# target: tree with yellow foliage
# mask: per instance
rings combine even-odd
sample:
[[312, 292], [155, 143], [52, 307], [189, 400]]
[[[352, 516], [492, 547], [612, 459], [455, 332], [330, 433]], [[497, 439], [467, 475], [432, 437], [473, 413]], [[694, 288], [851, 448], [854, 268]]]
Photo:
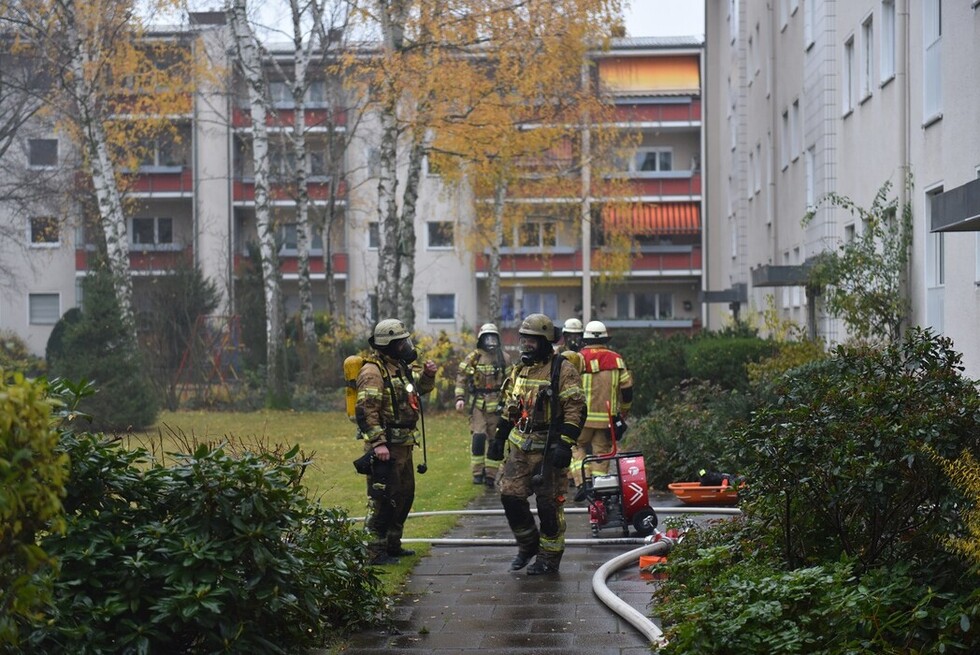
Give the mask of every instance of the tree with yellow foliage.
[[173, 116], [187, 113], [191, 106], [191, 93], [194, 83], [189, 44], [181, 39], [151, 39], [142, 17], [152, 15], [154, 9], [176, 5], [169, 0], [152, 0], [139, 6], [149, 11], [139, 11], [132, 0], [99, 0], [88, 2], [73, 0], [20, 0], [4, 4], [0, 25], [12, 39], [11, 52], [40, 63], [44, 70], [44, 82], [35, 89], [44, 106], [36, 117], [44, 120], [53, 132], [65, 135], [77, 151], [84, 175], [82, 189], [70, 188], [65, 201], [78, 202], [80, 196], [92, 196], [95, 209], [93, 218], [101, 234], [105, 256], [123, 315], [135, 339], [135, 329], [132, 319], [127, 222], [127, 194], [149, 149], [164, 135], [176, 138]]

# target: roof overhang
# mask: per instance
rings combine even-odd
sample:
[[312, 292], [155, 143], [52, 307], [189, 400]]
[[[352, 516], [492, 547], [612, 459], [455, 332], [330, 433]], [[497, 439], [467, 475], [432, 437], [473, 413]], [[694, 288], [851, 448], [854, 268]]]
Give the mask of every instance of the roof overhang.
[[951, 232], [980, 231], [980, 177], [960, 186], [935, 195], [930, 200], [931, 232]]
[[723, 290], [715, 291], [703, 290], [700, 295], [700, 301], [704, 303], [746, 303], [748, 298], [746, 283], [736, 283], [731, 288]]
[[806, 265], [786, 265], [782, 266], [770, 265], [761, 265], [751, 270], [751, 278], [753, 287], [775, 287], [802, 286], [807, 283]]

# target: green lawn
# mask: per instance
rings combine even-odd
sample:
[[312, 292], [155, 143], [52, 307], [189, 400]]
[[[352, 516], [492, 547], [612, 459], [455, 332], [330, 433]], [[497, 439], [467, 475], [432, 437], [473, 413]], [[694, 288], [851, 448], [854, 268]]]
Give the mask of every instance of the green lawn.
[[[345, 508], [352, 517], [363, 517], [367, 509], [365, 478], [354, 471], [352, 461], [363, 453], [362, 443], [354, 438], [355, 428], [343, 412], [264, 411], [248, 413], [182, 411], [162, 413], [156, 425], [149, 432], [131, 437], [133, 446], [142, 445], [158, 455], [162, 452], [186, 452], [188, 442], [230, 440], [247, 445], [259, 442], [290, 447], [297, 443], [312, 462], [304, 477], [307, 488], [325, 506]], [[425, 428], [428, 471], [423, 475], [416, 475], [416, 495], [413, 511], [462, 509], [473, 498], [485, 492], [483, 486], [472, 485], [469, 467], [469, 436], [466, 416], [453, 412], [425, 416]], [[443, 536], [457, 522], [457, 516], [440, 516], [409, 519], [404, 537], [426, 538]], [[409, 558], [401, 565], [386, 568], [389, 590], [394, 592], [401, 584], [416, 558]], [[416, 544], [409, 546], [421, 555], [430, 549], [429, 545]], [[422, 463], [422, 448], [415, 450], [415, 464]]]

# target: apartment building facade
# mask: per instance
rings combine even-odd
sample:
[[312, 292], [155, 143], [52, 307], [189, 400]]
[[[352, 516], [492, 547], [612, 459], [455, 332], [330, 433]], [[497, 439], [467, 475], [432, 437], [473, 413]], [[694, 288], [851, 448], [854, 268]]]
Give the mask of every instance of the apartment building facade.
[[[818, 297], [809, 296], [802, 283], [806, 261], [822, 251], [835, 249], [863, 231], [859, 218], [820, 199], [833, 192], [868, 208], [880, 188], [888, 181], [900, 203], [910, 202], [914, 220], [908, 287], [912, 324], [927, 326], [951, 338], [963, 356], [968, 375], [980, 376], [980, 339], [975, 328], [980, 312], [980, 246], [968, 217], [980, 205], [975, 196], [962, 196], [940, 207], [941, 194], [977, 178], [980, 167], [980, 115], [974, 65], [980, 52], [980, 2], [941, 0], [777, 0], [767, 3], [744, 0], [707, 0], [706, 9], [705, 141], [706, 145], [705, 295], [707, 328], [719, 327], [735, 309], [761, 323], [760, 315], [771, 301], [782, 317], [809, 328], [830, 344], [847, 338], [842, 324], [824, 312]], [[957, 236], [939, 230], [945, 228], [964, 232]], [[813, 209], [813, 218], [804, 225], [803, 217]], [[906, 193], [907, 172], [914, 184]]]
[[[701, 40], [671, 39], [615, 39], [610, 50], [596, 53], [595, 80], [615, 101], [618, 127], [640, 133], [639, 147], [624, 156], [620, 176], [628, 182], [629, 209], [612, 210], [610, 197], [515, 198], [547, 208], [508, 235], [502, 252], [503, 328], [515, 328], [526, 314], [543, 311], [559, 323], [570, 316], [603, 319], [611, 329], [697, 330], [700, 326], [701, 252]], [[193, 14], [190, 26], [178, 33], [214, 70], [227, 71], [196, 91], [190, 114], [173, 117], [181, 138], [158, 143], [140, 170], [132, 192], [128, 231], [135, 309], [139, 312], [142, 287], [154, 277], [170, 273], [180, 258], [194, 262], [223, 294], [222, 316], [236, 312], [235, 294], [250, 243], [256, 242], [255, 191], [250, 152], [251, 128], [245, 95], [233, 75], [222, 13]], [[311, 201], [317, 208], [334, 201], [340, 217], [330, 234], [329, 277], [321, 238], [312, 243], [310, 274], [315, 308], [323, 311], [329, 284], [338, 308], [352, 325], [368, 326], [378, 318], [372, 309], [377, 277], [379, 236], [377, 202], [378, 122], [369, 112], [355, 118], [331, 104], [330, 86], [336, 79], [314, 82], [306, 98]], [[486, 313], [487, 276], [486, 253], [470, 251], [463, 236], [474, 218], [472, 196], [448, 186], [426, 165], [419, 190], [415, 281], [416, 331], [433, 335], [443, 330], [451, 336], [491, 319]], [[42, 354], [54, 324], [65, 311], [81, 304], [81, 281], [90, 270], [94, 238], [75, 222], [0, 211], [0, 219], [24, 239], [2, 245], [4, 269], [13, 273], [0, 287], [0, 328], [23, 336], [33, 353]], [[298, 265], [295, 229], [295, 201], [285, 188], [292, 162], [287, 151], [276, 151], [277, 136], [288, 135], [297, 118], [286, 86], [273, 78], [271, 91], [277, 114], [270, 119], [273, 180], [273, 206], [282, 247], [279, 254], [287, 316], [298, 308]], [[627, 221], [637, 237], [623, 277], [599, 284], [600, 272], [589, 265], [603, 248], [602, 225]], [[75, 156], [71, 144], [42, 124], [24, 135], [25, 167], [62, 168]], [[346, 152], [343, 179], [333, 197], [321, 154], [329, 138], [355, 130]], [[272, 56], [288, 59], [289, 51], [272, 48]]]

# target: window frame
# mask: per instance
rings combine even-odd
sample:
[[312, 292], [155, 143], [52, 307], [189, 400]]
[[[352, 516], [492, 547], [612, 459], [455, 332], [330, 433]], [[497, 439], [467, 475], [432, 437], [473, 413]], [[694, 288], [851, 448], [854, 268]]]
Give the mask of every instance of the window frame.
[[896, 13], [895, 0], [881, 0], [881, 25], [879, 43], [879, 80], [880, 86], [884, 86], [896, 76]]
[[[428, 293], [426, 296], [426, 313], [428, 322], [433, 323], [444, 323], [455, 322], [456, 310], [456, 293]], [[434, 316], [434, 299], [448, 299], [452, 302], [448, 317], [440, 316]]]
[[[57, 323], [61, 316], [61, 294], [58, 292], [32, 292], [28, 294], [28, 325], [53, 325]], [[35, 300], [42, 300], [40, 299], [55, 300], [56, 305], [53, 319], [46, 316], [38, 316], [42, 309], [46, 309], [50, 313], [50, 308], [35, 307]]]
[[853, 34], [844, 39], [844, 52], [842, 60], [843, 69], [842, 74], [841, 94], [842, 110], [843, 116], [846, 117], [852, 113], [854, 109], [854, 82], [855, 64], [854, 37]]
[[[131, 251], [178, 250], [180, 247], [175, 238], [174, 221], [173, 217], [161, 216], [146, 217], [138, 216], [129, 219], [129, 246]], [[152, 221], [153, 242], [137, 241], [137, 234], [143, 233], [137, 230], [137, 221]], [[161, 225], [164, 221], [169, 222], [169, 241], [161, 241]]]
[[[28, 168], [32, 170], [51, 170], [56, 168], [60, 160], [60, 146], [58, 138], [29, 138], [27, 141], [27, 150]], [[36, 164], [35, 159], [49, 159], [43, 156], [51, 153], [35, 152], [35, 145], [40, 148], [41, 145], [49, 145], [53, 143], [53, 163], [49, 163], [44, 161]]]
[[[428, 250], [453, 250], [455, 247], [455, 234], [454, 223], [451, 221], [426, 221], [426, 246]], [[445, 236], [446, 225], [448, 228], [448, 237], [447, 242], [443, 243], [433, 242], [439, 240], [433, 238], [441, 234]]]
[[380, 227], [380, 221], [368, 221], [366, 233], [367, 249], [370, 250], [375, 251], [379, 250], [381, 246]]
[[861, 50], [859, 78], [859, 93], [858, 104], [862, 104], [872, 97], [874, 85], [874, 29], [873, 14], [869, 14], [861, 24]]
[[[58, 248], [61, 244], [61, 227], [57, 218], [53, 216], [44, 215], [42, 216], [30, 216], [27, 220], [27, 239], [30, 248], [42, 249], [49, 248]], [[53, 226], [54, 240], [47, 239], [39, 240], [35, 237], [41, 236], [43, 237], [48, 231]], [[38, 221], [45, 221], [46, 225], [41, 225]]]
[[[655, 146], [644, 146], [635, 149], [629, 161], [629, 171], [633, 177], [656, 176], [663, 173], [674, 171], [673, 162], [673, 148], [669, 147]], [[649, 155], [655, 155], [654, 159], [656, 167], [652, 170], [644, 170], [640, 168], [639, 161], [642, 155], [644, 158]], [[661, 157], [666, 154], [668, 156], [669, 162], [669, 168], [662, 168], [663, 161]]]

